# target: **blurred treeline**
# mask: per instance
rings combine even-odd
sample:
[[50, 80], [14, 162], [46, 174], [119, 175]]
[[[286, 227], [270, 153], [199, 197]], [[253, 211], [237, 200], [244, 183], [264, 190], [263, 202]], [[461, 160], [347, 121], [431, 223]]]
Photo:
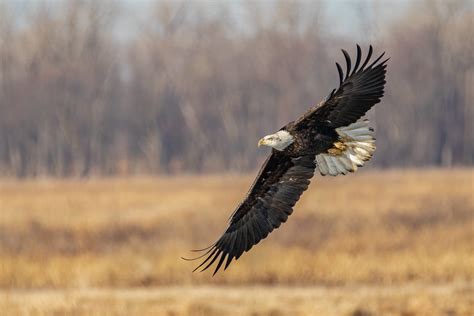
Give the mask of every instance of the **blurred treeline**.
[[[182, 172], [245, 171], [257, 167], [263, 155], [256, 147], [258, 139], [296, 118], [327, 95], [338, 83], [335, 61], [344, 61], [339, 49], [344, 48], [354, 55], [356, 40], [353, 35], [339, 36], [331, 33], [331, 25], [339, 22], [325, 15], [324, 2], [241, 2], [237, 5], [223, 2], [219, 5], [197, 2], [158, 1], [147, 5], [150, 9], [140, 18], [121, 23], [128, 13], [117, 2], [95, 1], [54, 1], [33, 4], [21, 17], [9, 2], [0, 2], [0, 176], [74, 176]], [[361, 34], [356, 39], [365, 51], [371, 42], [377, 54], [384, 50], [390, 57], [386, 94], [381, 104], [368, 115], [375, 119], [378, 149], [373, 164], [383, 167], [471, 165], [474, 161], [474, 81], [473, 6], [471, 1], [420, 1], [406, 6], [402, 15], [389, 23], [371, 23], [366, 11], [378, 9], [366, 4], [358, 7], [361, 26], [371, 35]]]

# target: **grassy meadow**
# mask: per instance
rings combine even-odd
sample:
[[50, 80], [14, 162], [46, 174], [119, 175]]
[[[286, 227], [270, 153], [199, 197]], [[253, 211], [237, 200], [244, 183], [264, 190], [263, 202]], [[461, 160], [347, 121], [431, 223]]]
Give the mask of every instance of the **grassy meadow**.
[[286, 223], [224, 271], [211, 278], [212, 272], [191, 273], [196, 263], [185, 262], [178, 257], [193, 255], [187, 250], [204, 247], [216, 240], [226, 227], [227, 218], [245, 194], [255, 175], [227, 175], [73, 180], [0, 180], [0, 310], [9, 315], [347, 315], [355, 316], [384, 315], [473, 315], [474, 309], [474, 169], [458, 169], [444, 170], [420, 170], [361, 171], [355, 174], [333, 178], [316, 176]]

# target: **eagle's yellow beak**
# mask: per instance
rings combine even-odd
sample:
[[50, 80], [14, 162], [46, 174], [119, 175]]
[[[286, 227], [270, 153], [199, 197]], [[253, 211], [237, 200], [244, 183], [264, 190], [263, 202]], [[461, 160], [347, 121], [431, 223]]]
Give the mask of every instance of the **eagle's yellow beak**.
[[259, 140], [258, 143], [258, 147], [260, 147], [260, 146], [265, 144], [265, 139], [263, 138]]

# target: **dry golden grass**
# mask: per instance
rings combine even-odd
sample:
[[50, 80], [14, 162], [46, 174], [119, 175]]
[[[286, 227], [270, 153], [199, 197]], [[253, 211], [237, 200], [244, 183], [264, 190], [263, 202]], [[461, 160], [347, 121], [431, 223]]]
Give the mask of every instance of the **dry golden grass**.
[[418, 315], [433, 316], [462, 315], [466, 316], [471, 315], [473, 306], [472, 287], [466, 284], [434, 285], [429, 286], [414, 284], [403, 286], [384, 287], [374, 286], [314, 287], [275, 287], [259, 286], [237, 287], [193, 287], [183, 286], [177, 287], [126, 289], [49, 290], [20, 292], [12, 291], [0, 298], [0, 306], [7, 315], [117, 315], [196, 315], [207, 316], [230, 315], [259, 315], [263, 316], [300, 315], [348, 316], [393, 315], [413, 316]]
[[[416, 315], [422, 312], [427, 315], [468, 315], [474, 308], [473, 290], [474, 270], [474, 169], [456, 169], [452, 170], [399, 170], [375, 172], [364, 171], [343, 177], [329, 178], [315, 177], [287, 223], [213, 279], [209, 273], [190, 273], [194, 265], [179, 259], [189, 249], [202, 247], [213, 242], [225, 228], [227, 218], [248, 188], [254, 176], [219, 176], [146, 179], [127, 179], [0, 181], [0, 289], [0, 309], [13, 314], [62, 314], [87, 315], [121, 314], [216, 315], [230, 313], [229, 305], [236, 314], [277, 315], [283, 314], [322, 315]], [[259, 306], [254, 296], [266, 302]], [[141, 290], [125, 290], [134, 286]], [[288, 300], [282, 299], [290, 292]]]

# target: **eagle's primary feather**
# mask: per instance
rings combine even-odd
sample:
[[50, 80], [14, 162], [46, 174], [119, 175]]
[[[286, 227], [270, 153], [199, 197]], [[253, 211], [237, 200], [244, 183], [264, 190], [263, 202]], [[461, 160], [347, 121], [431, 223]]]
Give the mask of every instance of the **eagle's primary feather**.
[[[346, 51], [342, 50], [346, 63], [345, 75], [340, 65], [336, 63], [340, 82], [339, 87], [331, 92], [329, 96], [317, 106], [312, 108], [299, 119], [289, 123], [278, 132], [261, 140], [265, 144], [274, 148], [265, 162], [245, 198], [231, 216], [229, 225], [221, 237], [212, 245], [202, 250], [203, 254], [196, 258], [185, 260], [205, 259], [194, 269], [203, 271], [209, 268], [213, 263], [217, 262], [214, 274], [224, 265], [224, 271], [233, 260], [237, 260], [243, 253], [249, 250], [272, 231], [284, 223], [293, 211], [293, 207], [307, 188], [317, 167], [322, 175], [336, 175], [354, 171], [372, 156], [375, 146], [372, 129], [368, 127], [368, 120], [358, 121], [370, 108], [379, 102], [384, 93], [386, 66], [387, 59], [381, 61], [383, 54], [371, 62], [373, 50], [371, 45], [367, 55], [361, 65], [362, 57], [361, 48], [357, 44], [356, 61], [353, 69], [351, 58]], [[290, 135], [291, 141], [278, 139], [282, 135]]]

